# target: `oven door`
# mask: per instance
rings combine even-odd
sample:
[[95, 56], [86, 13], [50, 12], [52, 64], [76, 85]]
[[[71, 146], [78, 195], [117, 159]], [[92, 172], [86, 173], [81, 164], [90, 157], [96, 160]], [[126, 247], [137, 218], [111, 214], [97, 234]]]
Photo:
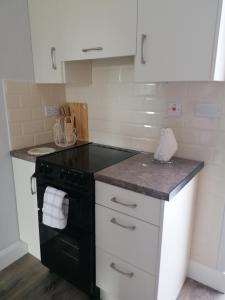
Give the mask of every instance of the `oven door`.
[[[45, 182], [37, 178], [37, 191], [39, 211], [39, 228], [40, 236], [41, 258], [41, 262], [52, 271], [60, 275], [65, 279], [76, 285], [79, 288], [91, 295], [95, 293], [95, 250], [94, 227], [94, 200], [91, 195], [79, 191], [75, 189], [66, 188], [56, 183], [53, 185], [47, 181]], [[42, 211], [44, 192], [47, 186], [50, 186], [66, 191], [69, 199], [69, 211], [67, 225], [65, 229], [61, 230], [49, 227], [42, 223]]]
[[40, 221], [39, 225], [40, 233], [41, 257], [41, 262], [52, 271], [60, 275], [67, 280], [89, 294], [93, 294], [94, 292], [92, 283], [95, 282], [94, 250], [94, 237], [92, 234], [76, 230], [77, 231], [70, 235], [63, 231], [57, 230], [44, 225]]

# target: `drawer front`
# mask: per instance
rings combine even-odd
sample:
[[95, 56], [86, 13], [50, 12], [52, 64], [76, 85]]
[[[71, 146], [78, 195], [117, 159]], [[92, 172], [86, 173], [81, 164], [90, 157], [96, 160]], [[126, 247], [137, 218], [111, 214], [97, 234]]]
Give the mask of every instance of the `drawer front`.
[[101, 293], [102, 300], [114, 299], [117, 300], [154, 300], [155, 284], [155, 277], [148, 274], [139, 270], [132, 266], [114, 257], [103, 251], [97, 247], [96, 252], [96, 277], [97, 285], [105, 292]]
[[160, 200], [121, 188], [111, 185], [96, 181], [96, 203], [100, 204], [107, 207], [114, 209], [118, 211], [140, 219], [153, 224], [159, 226], [160, 222], [160, 214], [161, 202]]
[[154, 275], [156, 272], [156, 267], [158, 248], [159, 231], [158, 227], [112, 210], [96, 204], [96, 245], [102, 249], [143, 270]]

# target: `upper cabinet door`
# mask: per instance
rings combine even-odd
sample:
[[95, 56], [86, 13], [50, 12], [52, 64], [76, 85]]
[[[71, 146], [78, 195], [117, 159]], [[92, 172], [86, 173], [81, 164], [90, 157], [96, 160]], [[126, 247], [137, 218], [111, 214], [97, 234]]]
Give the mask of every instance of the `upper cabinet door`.
[[63, 51], [63, 60], [67, 61], [74, 60], [90, 59], [121, 56], [136, 55], [136, 36], [137, 14], [137, 0], [62, 0], [60, 9], [62, 37]]
[[[221, 1], [217, 0], [172, 0], [168, 1], [162, 0], [138, 0], [138, 7], [137, 54], [135, 64], [136, 81], [143, 82], [178, 81], [206, 81], [215, 79], [215, 68], [218, 49], [218, 39], [221, 29], [220, 17], [221, 9]], [[219, 79], [224, 81], [224, 78]]]
[[59, 33], [58, 6], [58, 0], [44, 0], [46, 1], [29, 0], [29, 9], [30, 21], [32, 44], [33, 57], [34, 69], [35, 81], [38, 83], [62, 83], [63, 81], [61, 61], [61, 41]]

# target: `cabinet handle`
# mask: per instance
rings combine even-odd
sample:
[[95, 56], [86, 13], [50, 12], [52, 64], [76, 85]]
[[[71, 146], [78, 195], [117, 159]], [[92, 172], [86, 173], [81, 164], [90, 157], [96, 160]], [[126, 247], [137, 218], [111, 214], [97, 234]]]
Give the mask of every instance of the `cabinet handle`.
[[103, 47], [97, 47], [93, 48], [88, 48], [82, 49], [82, 52], [97, 51], [102, 51], [103, 49]]
[[137, 204], [130, 204], [124, 203], [120, 201], [118, 201], [116, 197], [114, 197], [110, 199], [110, 201], [115, 203], [118, 204], [119, 204], [126, 207], [133, 208], [133, 209], [137, 208]]
[[141, 64], [146, 64], [146, 61], [144, 57], [144, 43], [147, 37], [147, 35], [146, 34], [142, 34], [141, 37]]
[[35, 174], [33, 174], [30, 178], [30, 185], [31, 191], [31, 195], [35, 195], [37, 193], [35, 188], [35, 190], [34, 191], [33, 184], [35, 178]]
[[115, 219], [117, 218], [113, 218], [109, 221], [112, 223], [121, 227], [125, 229], [127, 229], [131, 231], [134, 231], [136, 228], [136, 226], [132, 225], [130, 226], [124, 225], [120, 223]]
[[56, 59], [56, 54], [55, 56], [56, 50], [56, 48], [55, 47], [51, 47], [51, 53], [52, 67], [53, 70], [57, 70]]
[[121, 274], [130, 278], [131, 278], [135, 275], [134, 274], [133, 272], [125, 272], [118, 269], [115, 263], [111, 263], [110, 266], [111, 268]]

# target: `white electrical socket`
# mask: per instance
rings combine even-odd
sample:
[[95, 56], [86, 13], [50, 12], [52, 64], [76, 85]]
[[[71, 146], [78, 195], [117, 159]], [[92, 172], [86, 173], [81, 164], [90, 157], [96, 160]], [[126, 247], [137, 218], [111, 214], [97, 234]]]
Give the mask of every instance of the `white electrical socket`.
[[47, 117], [58, 116], [59, 114], [59, 106], [57, 105], [46, 105], [44, 108], [45, 112], [45, 116]]
[[195, 105], [195, 107], [194, 111], [196, 116], [198, 117], [213, 118], [217, 118], [221, 116], [221, 114], [222, 108], [220, 104], [214, 103], [199, 103]]
[[173, 103], [169, 103], [168, 108], [168, 115], [171, 116], [177, 116], [177, 117], [181, 115], [182, 106], [181, 103], [171, 102]]

